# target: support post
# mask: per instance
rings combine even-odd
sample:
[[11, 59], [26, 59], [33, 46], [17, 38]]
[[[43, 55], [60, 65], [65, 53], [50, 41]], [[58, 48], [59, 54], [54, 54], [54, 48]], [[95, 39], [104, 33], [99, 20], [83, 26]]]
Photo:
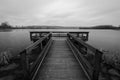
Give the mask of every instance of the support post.
[[85, 56], [87, 53], [87, 47], [85, 47]]
[[88, 40], [88, 36], [89, 38], [88, 32], [87, 34], [86, 38], [87, 36], [87, 42]]
[[93, 75], [93, 79], [91, 80], [98, 80], [99, 79], [99, 75], [101, 68], [101, 66], [102, 54], [99, 50], [96, 50], [94, 62], [95, 62], [94, 67]]
[[40, 33], [40, 39], [42, 37], [42, 33]]
[[26, 52], [26, 50], [24, 50], [24, 51], [20, 53], [21, 57], [21, 62], [23, 71], [24, 77], [25, 80], [27, 80], [25, 79], [29, 80], [29, 73], [30, 75], [29, 70], [29, 63], [28, 59], [26, 55], [27, 55]]
[[32, 42], [32, 33], [30, 31], [30, 39]]
[[41, 45], [40, 43], [41, 47], [40, 47], [42, 51], [43, 46], [41, 41]]
[[81, 39], [83, 39], [83, 33], [81, 33]]
[[79, 33], [77, 33], [77, 37], [79, 37]]

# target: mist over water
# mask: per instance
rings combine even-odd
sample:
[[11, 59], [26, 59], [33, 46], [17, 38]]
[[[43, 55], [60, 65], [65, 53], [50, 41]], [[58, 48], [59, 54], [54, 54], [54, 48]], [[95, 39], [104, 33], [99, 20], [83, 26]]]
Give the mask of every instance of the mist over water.
[[30, 41], [30, 36], [29, 32], [32, 31], [54, 31], [52, 30], [58, 31], [62, 31], [60, 30], [65, 31], [89, 31], [89, 41], [88, 39], [87, 43], [99, 49], [101, 49], [101, 48], [105, 50], [108, 50], [114, 52], [120, 52], [120, 31], [118, 30], [119, 31], [115, 30], [100, 30], [84, 29], [47, 29], [49, 30], [45, 29], [17, 29], [19, 30], [4, 31], [0, 31], [0, 52], [7, 50], [10, 50], [12, 53], [17, 54], [33, 42]]

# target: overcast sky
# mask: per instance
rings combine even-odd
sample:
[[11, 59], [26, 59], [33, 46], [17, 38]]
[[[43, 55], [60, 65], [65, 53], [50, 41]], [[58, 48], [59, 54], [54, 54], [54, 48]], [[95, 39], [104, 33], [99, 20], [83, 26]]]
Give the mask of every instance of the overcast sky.
[[98, 25], [102, 24], [104, 25], [106, 24], [113, 25], [117, 26], [120, 25], [120, 0], [0, 0], [0, 23], [6, 21], [7, 21], [12, 25], [54, 25], [71, 26], [85, 26]]

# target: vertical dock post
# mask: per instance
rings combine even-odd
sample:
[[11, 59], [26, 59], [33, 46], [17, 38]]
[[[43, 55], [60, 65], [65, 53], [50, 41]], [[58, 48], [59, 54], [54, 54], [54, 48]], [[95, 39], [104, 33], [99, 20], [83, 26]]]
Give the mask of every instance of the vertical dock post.
[[88, 40], [89, 34], [87, 32], [86, 36], [87, 41]]
[[32, 42], [32, 32], [30, 32], [30, 39]]
[[77, 37], [79, 37], [79, 33], [75, 33], [77, 34]]
[[24, 51], [20, 53], [21, 57], [21, 60], [22, 68], [24, 72], [24, 74], [23, 72], [24, 76], [25, 80], [27, 80], [25, 79], [29, 80], [29, 61], [26, 55], [27, 55], [26, 50], [24, 50]]
[[95, 62], [93, 74], [93, 79], [91, 80], [98, 80], [99, 79], [99, 75], [101, 68], [101, 66], [102, 54], [99, 50], [96, 50], [94, 62]]

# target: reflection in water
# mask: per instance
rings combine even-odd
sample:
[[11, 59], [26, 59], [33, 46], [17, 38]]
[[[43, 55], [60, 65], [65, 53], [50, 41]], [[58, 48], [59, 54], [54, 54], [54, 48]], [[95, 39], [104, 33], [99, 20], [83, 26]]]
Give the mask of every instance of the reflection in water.
[[120, 51], [120, 36], [119, 38], [120, 31], [110, 30], [92, 30], [91, 32], [90, 30], [90, 35], [88, 43], [95, 47], [97, 47], [99, 50], [100, 48], [114, 52], [115, 51]]
[[11, 32], [13, 30], [11, 29], [0, 29], [0, 32]]
[[30, 40], [28, 34], [29, 36], [29, 32], [25, 30], [14, 30], [10, 32], [0, 32], [0, 52], [2, 52], [9, 49], [12, 50], [13, 54], [15, 54], [19, 52], [28, 45], [30, 44]]
[[[3, 32], [4, 31], [0, 32], [0, 52], [9, 49], [14, 53], [12, 54], [16, 54], [19, 53], [19, 52], [33, 42], [30, 41], [30, 36], [29, 31], [46, 31], [46, 29], [33, 29], [35, 30], [30, 29], [26, 29], [22, 30], [23, 29], [17, 29], [19, 30], [14, 30], [6, 32], [7, 31]], [[89, 33], [89, 40], [90, 41], [86, 42], [93, 46], [99, 49], [102, 49], [100, 48], [114, 52], [115, 51], [119, 51], [120, 53], [120, 36], [119, 38], [120, 31], [110, 30], [87, 30], [89, 29], [84, 30], [82, 29], [78, 30], [78, 29], [74, 31], [88, 31]], [[52, 29], [49, 29], [49, 31], [52, 31]], [[59, 31], [59, 29], [54, 30], [57, 31]], [[67, 31], [65, 30], [61, 29], [63, 30], [61, 31]], [[70, 30], [68, 29], [67, 29], [68, 31]], [[73, 28], [72, 31], [74, 30]]]

